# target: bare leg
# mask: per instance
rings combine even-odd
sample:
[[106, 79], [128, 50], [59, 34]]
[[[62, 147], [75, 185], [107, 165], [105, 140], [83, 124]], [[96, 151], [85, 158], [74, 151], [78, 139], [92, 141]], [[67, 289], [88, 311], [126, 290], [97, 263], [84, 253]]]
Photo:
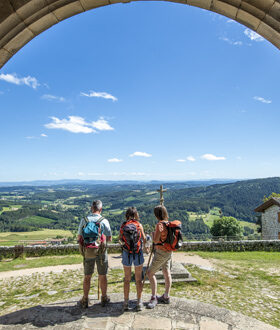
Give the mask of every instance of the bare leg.
[[124, 270], [125, 277], [124, 280], [124, 300], [127, 301], [129, 300], [130, 282], [131, 280], [131, 267], [129, 266], [123, 266]]
[[91, 279], [92, 275], [85, 275], [84, 278], [83, 287], [84, 295], [83, 299], [84, 298], [88, 299], [89, 291], [90, 291], [90, 287]]
[[171, 273], [169, 268], [164, 268], [166, 269], [162, 269], [163, 274], [165, 279], [165, 291], [164, 295], [166, 299], [167, 297], [168, 299], [170, 291], [172, 283]]
[[137, 296], [137, 300], [138, 302], [141, 301], [142, 289], [142, 273], [143, 265], [140, 265], [135, 267], [135, 278], [136, 284]]
[[102, 295], [104, 298], [107, 294], [107, 276], [105, 275], [99, 275], [99, 281]]
[[147, 274], [149, 279], [152, 291], [152, 296], [156, 296], [157, 290], [157, 281], [154, 273], [151, 273], [148, 269], [148, 274]]

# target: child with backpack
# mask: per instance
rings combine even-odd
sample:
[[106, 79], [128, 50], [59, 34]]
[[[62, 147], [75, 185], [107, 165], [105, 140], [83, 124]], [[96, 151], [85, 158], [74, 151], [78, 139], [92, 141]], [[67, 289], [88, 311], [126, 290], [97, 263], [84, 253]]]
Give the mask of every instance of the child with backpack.
[[[158, 221], [153, 234], [153, 241], [155, 249], [154, 256], [151, 264], [148, 270], [148, 278], [149, 278], [152, 291], [151, 299], [146, 308], [152, 309], [159, 303], [168, 304], [170, 303], [170, 299], [169, 295], [171, 287], [172, 281], [170, 269], [171, 265], [172, 253], [180, 247], [180, 241], [182, 240], [181, 229], [181, 222], [176, 220], [171, 222], [168, 219], [168, 214], [167, 210], [163, 205], [159, 205], [154, 208], [154, 214]], [[165, 281], [165, 291], [163, 295], [157, 298], [157, 281], [155, 275], [158, 270], [162, 269]]]
[[129, 207], [126, 212], [126, 221], [122, 225], [120, 229], [120, 239], [122, 246], [122, 263], [123, 265], [125, 278], [124, 279], [124, 303], [123, 307], [124, 311], [129, 310], [129, 295], [131, 276], [131, 270], [132, 264], [134, 264], [135, 272], [135, 276], [137, 295], [137, 303], [136, 310], [140, 312], [143, 308], [143, 304], [141, 300], [142, 292], [142, 270], [144, 261], [143, 250], [143, 245], [146, 241], [146, 239], [143, 228], [139, 221], [139, 216], [136, 207]]

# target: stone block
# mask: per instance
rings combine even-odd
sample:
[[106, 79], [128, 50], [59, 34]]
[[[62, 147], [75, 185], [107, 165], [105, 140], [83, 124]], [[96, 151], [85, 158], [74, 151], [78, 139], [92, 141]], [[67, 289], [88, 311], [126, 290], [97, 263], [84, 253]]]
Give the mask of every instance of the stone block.
[[0, 35], [0, 41], [4, 36], [5, 38], [6, 34], [11, 32], [18, 24], [22, 23], [21, 19], [20, 19], [16, 13], [13, 13], [7, 17], [1, 24]]
[[261, 20], [263, 19], [266, 13], [262, 10], [246, 2], [242, 1], [240, 7], [240, 8], [256, 17], [260, 19]]
[[37, 0], [35, 1], [29, 1], [25, 4], [18, 7], [15, 7], [17, 13], [22, 20], [26, 20], [29, 17], [33, 15], [45, 7], [48, 8], [47, 4], [46, 4], [45, 0]]
[[275, 1], [273, 0], [243, 0], [243, 2], [245, 2], [265, 12], [267, 12], [272, 6]]
[[243, 24], [251, 29], [255, 31], [259, 25], [260, 23], [260, 19], [257, 18], [252, 15], [241, 9], [239, 9], [237, 13], [236, 20], [237, 21], [242, 24]]
[[172, 324], [173, 328], [177, 330], [199, 330], [199, 326], [197, 324], [187, 323], [186, 323], [182, 321], [173, 321]]
[[0, 47], [2, 47], [6, 48], [6, 45], [14, 38], [26, 28], [24, 22], [20, 21], [17, 25], [6, 33], [0, 40]]
[[205, 9], [210, 10], [210, 8], [212, 1], [210, 0], [187, 0], [187, 4], [191, 6], [194, 6]]
[[[2, 48], [1, 50], [0, 48], [0, 68], [2, 68], [7, 61], [12, 57], [12, 54], [11, 54], [6, 50]], [[1, 261], [1, 257], [0, 259]]]
[[200, 330], [228, 330], [228, 326], [227, 324], [207, 317], [202, 317], [199, 324], [200, 324]]
[[237, 12], [238, 9], [235, 7], [221, 1], [215, 0], [213, 0], [212, 4], [211, 9], [212, 10], [218, 13], [233, 19], [235, 19]]
[[27, 43], [31, 40], [33, 39], [34, 35], [28, 28], [25, 28], [24, 30], [19, 33], [5, 45], [5, 49], [12, 54], [14, 54], [19, 50]]
[[[111, 3], [115, 3], [108, 0], [80, 0], [81, 4], [85, 10], [88, 10], [102, 6], [109, 5]], [[121, 2], [123, 1], [118, 0], [114, 2]]]
[[279, 21], [280, 21], [280, 3], [278, 2], [274, 2], [274, 3], [270, 10], [268, 14], [275, 19]]
[[240, 5], [242, 0], [225, 0], [222, 2], [227, 3], [235, 7], [239, 8]]
[[0, 23], [1, 23], [6, 20], [9, 16], [13, 14], [15, 11], [11, 4], [9, 0], [1, 0], [0, 3]]
[[46, 15], [42, 17], [42, 18], [30, 25], [29, 24], [29, 29], [36, 35], [37, 35], [49, 28], [55, 24], [59, 22], [58, 21], [56, 17], [53, 13], [50, 13]]
[[80, 1], [75, 1], [55, 10], [54, 13], [58, 20], [60, 20], [60, 21], [75, 15], [80, 13], [84, 11], [83, 7], [81, 5]]
[[28, 17], [23, 18], [25, 24], [28, 26], [33, 23], [37, 21], [42, 17], [50, 13], [48, 6], [46, 6], [41, 9], [35, 12], [31, 15], [27, 16]]
[[172, 329], [171, 322], [172, 321], [168, 318], [163, 317], [159, 318], [151, 317], [149, 316], [135, 315], [135, 319], [133, 323], [132, 327], [134, 330], [139, 329], [162, 329], [160, 330], [168, 329]]
[[[267, 14], [263, 20], [263, 22], [270, 26], [271, 27], [278, 32], [280, 32], [280, 24], [279, 20], [277, 20], [272, 17], [268, 15]], [[276, 236], [277, 238], [277, 235]]]

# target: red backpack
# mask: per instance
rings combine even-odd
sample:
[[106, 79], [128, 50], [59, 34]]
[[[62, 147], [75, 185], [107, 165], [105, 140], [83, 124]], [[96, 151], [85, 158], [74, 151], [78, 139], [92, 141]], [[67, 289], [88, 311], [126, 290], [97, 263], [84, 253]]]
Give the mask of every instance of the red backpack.
[[139, 251], [142, 247], [142, 233], [141, 231], [139, 222], [136, 220], [132, 219], [123, 223], [120, 229], [121, 239], [124, 243], [124, 244], [123, 248], [130, 253], [134, 254], [139, 253]]
[[175, 221], [162, 222], [165, 226], [167, 230], [167, 236], [166, 240], [162, 242], [157, 244], [157, 245], [161, 245], [165, 247], [167, 251], [175, 251], [181, 247], [183, 239], [181, 230], [182, 230], [181, 222], [177, 220], [173, 220]]

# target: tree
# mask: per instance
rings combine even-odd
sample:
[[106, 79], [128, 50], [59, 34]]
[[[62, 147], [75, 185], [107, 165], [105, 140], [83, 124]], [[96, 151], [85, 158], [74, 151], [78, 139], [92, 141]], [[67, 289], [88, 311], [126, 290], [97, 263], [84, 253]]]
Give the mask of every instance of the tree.
[[211, 234], [216, 237], [224, 237], [228, 239], [241, 239], [242, 237], [242, 228], [240, 224], [236, 218], [232, 217], [224, 217], [226, 216], [219, 218], [215, 219], [212, 226], [210, 230]]
[[269, 199], [273, 197], [280, 198], [280, 193], [278, 193], [272, 192], [268, 197], [264, 196], [263, 201], [264, 202], [268, 201]]

